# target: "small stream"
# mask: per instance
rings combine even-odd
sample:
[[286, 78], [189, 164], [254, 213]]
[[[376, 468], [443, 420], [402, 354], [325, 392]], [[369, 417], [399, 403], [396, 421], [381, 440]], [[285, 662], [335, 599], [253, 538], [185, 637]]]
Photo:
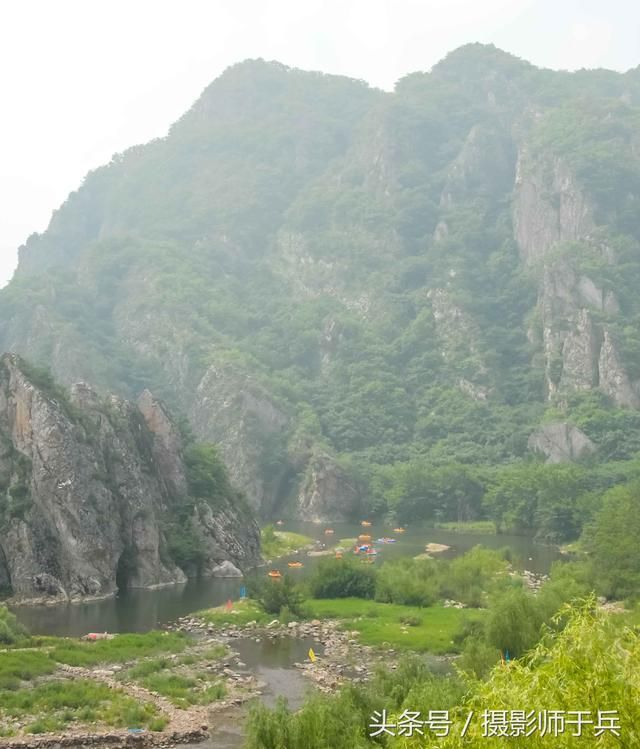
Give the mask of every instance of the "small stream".
[[239, 653], [239, 659], [245, 666], [234, 665], [234, 669], [240, 672], [244, 670], [254, 673], [266, 685], [262, 693], [263, 702], [272, 708], [279, 697], [284, 697], [292, 709], [296, 709], [304, 702], [305, 693], [311, 688], [311, 682], [302, 675], [301, 671], [293, 667], [295, 663], [300, 663], [308, 660], [308, 652], [311, 647], [318, 656], [322, 656], [324, 650], [323, 646], [311, 638], [278, 637], [273, 638], [263, 636], [254, 638], [249, 637], [233, 639], [229, 644], [231, 648]]
[[[234, 638], [228, 644], [238, 654], [229, 659], [230, 666], [238, 673], [253, 673], [264, 684], [260, 700], [270, 708], [275, 705], [278, 698], [284, 697], [291, 709], [298, 709], [313, 689], [313, 685], [294, 664], [304, 662], [308, 657], [308, 652], [311, 647], [317, 655], [321, 656], [324, 651], [323, 646], [311, 638], [277, 637], [272, 638], [264, 636]], [[200, 744], [186, 745], [196, 749], [239, 749], [244, 743], [244, 729], [248, 705], [243, 705], [212, 714], [210, 725], [210, 738]]]

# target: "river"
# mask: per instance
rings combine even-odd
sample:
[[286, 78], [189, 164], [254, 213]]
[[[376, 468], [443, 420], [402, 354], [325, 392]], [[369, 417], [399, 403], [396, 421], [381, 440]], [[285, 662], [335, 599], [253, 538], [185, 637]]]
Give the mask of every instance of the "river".
[[[192, 580], [182, 585], [176, 585], [156, 590], [131, 590], [105, 600], [50, 606], [18, 606], [13, 609], [21, 623], [32, 633], [37, 635], [80, 636], [92, 631], [125, 632], [142, 632], [159, 627], [197, 610], [222, 604], [240, 598], [243, 581], [236, 579], [205, 578]], [[517, 536], [454, 532], [438, 529], [408, 527], [404, 534], [395, 534], [392, 528], [381, 523], [366, 529], [357, 524], [341, 523], [332, 524], [333, 535], [325, 535], [328, 526], [311, 523], [297, 522], [283, 524], [282, 529], [301, 533], [327, 545], [335, 543], [341, 538], [352, 538], [366, 532], [374, 539], [385, 536], [396, 537], [396, 543], [379, 545], [378, 564], [384, 560], [416, 555], [424, 551], [425, 544], [431, 542], [448, 545], [451, 549], [443, 553], [442, 557], [456, 557], [478, 544], [495, 549], [507, 547], [512, 551], [514, 567], [544, 574], [561, 554], [556, 548], [535, 543], [529, 538]], [[311, 572], [320, 559], [301, 554], [295, 557], [304, 563], [304, 567], [290, 572], [303, 577]], [[287, 570], [285, 559], [274, 561], [269, 567]]]

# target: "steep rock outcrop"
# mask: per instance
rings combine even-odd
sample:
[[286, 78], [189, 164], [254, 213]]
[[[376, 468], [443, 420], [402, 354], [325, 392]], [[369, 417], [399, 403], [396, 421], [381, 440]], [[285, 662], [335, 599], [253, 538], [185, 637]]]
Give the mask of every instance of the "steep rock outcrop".
[[[0, 583], [18, 599], [52, 596], [63, 600], [112, 595], [121, 587], [153, 587], [186, 581], [185, 573], [172, 561], [163, 523], [180, 502], [180, 489], [185, 487], [180, 445], [174, 441], [171, 455], [171, 439], [175, 436], [166, 413], [160, 413], [150, 393], [143, 398], [150, 424], [157, 429], [158, 440], [148, 426], [142, 412], [131, 403], [114, 396], [104, 402], [85, 384], [73, 386], [70, 397], [39, 371], [26, 366], [16, 355], [4, 355], [0, 362], [0, 484]], [[225, 506], [217, 519], [212, 513], [211, 526], [217, 523], [211, 563], [231, 559], [246, 566], [259, 560], [257, 527], [244, 517], [234, 522], [235, 507]], [[199, 531], [206, 537], [208, 528]]]
[[361, 494], [359, 488], [352, 477], [329, 456], [325, 454], [314, 454], [308, 462], [305, 476], [300, 488], [297, 500], [299, 516], [303, 519], [321, 522], [345, 520], [351, 519], [357, 514], [361, 499]]
[[489, 384], [488, 371], [478, 344], [479, 333], [477, 325], [471, 316], [456, 303], [447, 289], [437, 288], [428, 292], [438, 336], [441, 343], [441, 353], [443, 361], [457, 368], [464, 364], [460, 370], [465, 376], [458, 379], [459, 390], [477, 400], [486, 400], [491, 391]]
[[175, 495], [185, 495], [187, 491], [187, 482], [181, 457], [182, 447], [182, 437], [172, 420], [163, 403], [154, 397], [149, 390], [145, 389], [137, 399], [137, 405], [145, 420], [148, 429], [153, 435], [153, 454], [156, 467], [159, 474], [170, 492]]
[[[541, 341], [535, 341], [535, 333], [529, 330], [529, 338], [542, 346], [544, 352], [547, 393], [550, 398], [559, 393], [600, 388], [619, 406], [639, 406], [638, 386], [630, 381], [614, 338], [606, 322], [607, 316], [618, 314], [620, 306], [614, 292], [599, 285], [580, 268], [584, 256], [591, 256], [606, 264], [615, 264], [615, 254], [600, 238], [594, 217], [595, 209], [566, 163], [543, 153], [534, 157], [525, 149], [521, 149], [518, 160], [513, 207], [514, 231], [524, 263], [537, 270], [539, 279], [538, 304], [541, 326]], [[596, 322], [594, 312], [601, 318]]]
[[544, 262], [551, 247], [562, 241], [576, 241], [586, 237], [594, 230], [593, 206], [582, 190], [565, 162], [557, 158], [533, 157], [526, 148], [521, 148], [517, 158], [513, 212], [514, 233], [526, 265], [535, 265]]
[[640, 389], [637, 383], [632, 383], [621, 360], [620, 354], [610, 333], [605, 327], [603, 334], [603, 338], [598, 357], [599, 383], [601, 389], [619, 406], [636, 408], [640, 407]]
[[283, 438], [289, 421], [288, 416], [278, 406], [256, 379], [229, 365], [210, 365], [199, 384], [189, 414], [189, 419], [195, 433], [199, 438], [218, 443], [232, 480], [246, 495], [255, 511], [260, 511], [268, 517], [277, 497], [277, 490], [282, 473], [286, 471], [286, 465], [277, 466], [274, 475], [260, 469], [269, 458], [268, 447]]
[[233, 564], [235, 568], [245, 569], [255, 565], [260, 558], [260, 538], [259, 529], [248, 508], [239, 506], [214, 509], [205, 503], [199, 503], [194, 510], [191, 520], [191, 524], [195, 537], [199, 540], [203, 553], [203, 561], [200, 573], [203, 576], [236, 576], [236, 574], [223, 574], [224, 570], [230, 571], [229, 564]]
[[543, 425], [529, 437], [528, 446], [532, 451], [541, 453], [545, 456], [548, 463], [560, 463], [578, 460], [594, 453], [598, 447], [580, 429], [565, 422], [557, 422]]

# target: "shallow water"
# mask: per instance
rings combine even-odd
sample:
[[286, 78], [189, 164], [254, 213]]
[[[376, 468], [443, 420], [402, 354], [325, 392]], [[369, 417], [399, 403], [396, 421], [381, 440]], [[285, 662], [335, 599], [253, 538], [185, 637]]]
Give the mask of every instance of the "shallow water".
[[[307, 660], [310, 647], [318, 655], [322, 655], [324, 648], [311, 638], [277, 637], [273, 638], [255, 635], [256, 637], [233, 638], [230, 642], [230, 647], [239, 654], [228, 661], [236, 672], [253, 672], [264, 685], [260, 699], [269, 707], [273, 707], [279, 697], [284, 697], [291, 709], [296, 710], [301, 706], [305, 698], [313, 689], [312, 683], [302, 675], [301, 671], [295, 668], [294, 664]], [[203, 743], [190, 745], [194, 749], [236, 749], [243, 745], [248, 705], [226, 709], [219, 713], [212, 713], [210, 724], [210, 738]]]
[[[292, 665], [308, 660], [308, 652], [311, 647], [319, 657], [324, 653], [324, 647], [311, 638], [278, 637], [273, 638], [264, 637], [234, 639], [229, 643], [233, 650], [239, 652], [239, 660], [266, 685], [261, 699], [269, 706], [273, 706], [278, 697], [284, 697], [292, 709], [297, 709], [302, 703], [311, 683]], [[239, 672], [243, 669], [233, 665]]]

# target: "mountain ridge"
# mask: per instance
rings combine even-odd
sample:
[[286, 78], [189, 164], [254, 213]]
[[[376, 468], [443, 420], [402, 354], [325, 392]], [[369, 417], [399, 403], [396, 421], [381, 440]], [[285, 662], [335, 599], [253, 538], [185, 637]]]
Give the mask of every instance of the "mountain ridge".
[[[284, 512], [315, 520], [345, 518], [374, 508], [395, 510], [394, 491], [385, 484], [386, 465], [430, 464], [495, 465], [536, 458], [531, 445], [549, 445], [549, 439], [530, 439], [550, 422], [577, 444], [594, 443], [595, 459], [632, 459], [635, 436], [626, 445], [616, 423], [636, 434], [640, 387], [640, 312], [632, 290], [640, 277], [639, 156], [640, 80], [633, 72], [543, 70], [490, 46], [468, 45], [451, 53], [429, 72], [406, 75], [391, 93], [370, 88], [364, 82], [253, 60], [233, 66], [212, 83], [163, 139], [131, 149], [91, 174], [55, 215], [47, 231], [26, 243], [15, 279], [0, 294], [0, 345], [48, 365], [63, 382], [79, 378], [130, 397], [148, 386], [188, 416], [198, 438], [217, 442], [233, 478], [264, 517]], [[568, 443], [553, 454], [576, 454]]]

